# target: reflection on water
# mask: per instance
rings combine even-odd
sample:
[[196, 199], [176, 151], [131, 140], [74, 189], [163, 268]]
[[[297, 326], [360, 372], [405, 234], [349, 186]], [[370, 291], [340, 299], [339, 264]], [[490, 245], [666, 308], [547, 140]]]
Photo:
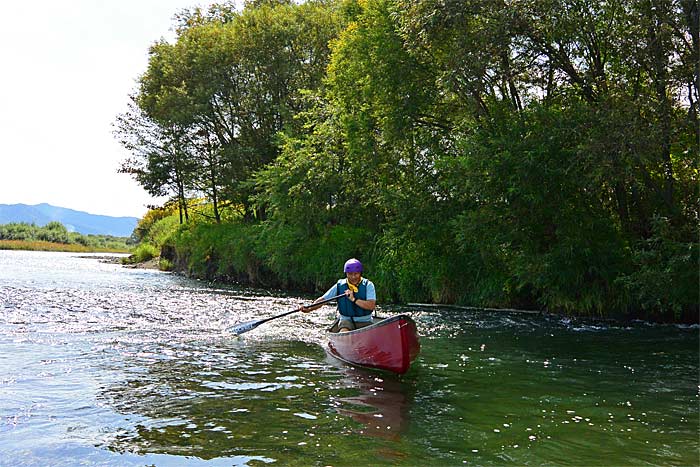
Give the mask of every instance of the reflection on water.
[[394, 441], [398, 441], [408, 426], [412, 392], [412, 386], [394, 375], [350, 366], [343, 369], [342, 383], [351, 388], [359, 389], [359, 394], [343, 398], [339, 402], [338, 413], [351, 418], [363, 426], [357, 433]]
[[294, 308], [308, 299], [270, 291], [208, 285], [158, 271], [140, 271], [65, 254], [0, 251], [0, 466], [57, 466], [92, 465], [122, 466], [325, 465], [344, 466], [367, 465], [697, 465], [698, 456], [698, 328], [633, 324], [621, 326], [539, 317], [385, 307], [385, 312], [411, 313], [422, 337], [422, 353], [403, 377], [349, 366], [326, 354], [324, 331], [333, 314], [331, 307], [309, 314], [295, 314], [266, 324], [238, 338], [225, 331], [236, 323], [272, 316]]
[[[130, 426], [105, 434], [101, 442], [107, 449], [120, 453], [137, 453], [144, 452], [175, 455], [195, 455], [203, 459], [238, 456], [265, 448], [275, 452], [268, 460], [295, 462], [288, 455], [312, 447], [315, 458], [328, 460], [338, 457], [338, 447], [347, 444], [347, 436], [363, 435], [395, 442], [400, 440], [409, 420], [411, 385], [390, 374], [345, 366], [326, 355], [320, 346], [297, 341], [250, 342], [234, 338], [228, 341], [211, 341], [204, 352], [198, 345], [144, 352], [124, 352], [121, 364], [129, 369], [129, 377], [101, 389], [97, 400], [126, 417]], [[384, 458], [400, 458], [406, 455], [388, 444], [378, 448]]]

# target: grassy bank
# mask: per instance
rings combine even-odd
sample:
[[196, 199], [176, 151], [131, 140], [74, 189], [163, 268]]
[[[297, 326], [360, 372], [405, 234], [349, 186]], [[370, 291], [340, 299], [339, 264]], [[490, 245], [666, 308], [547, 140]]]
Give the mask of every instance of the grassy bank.
[[[181, 226], [176, 210], [164, 208], [149, 212], [140, 222], [134, 234], [141, 240], [130, 259], [136, 263], [158, 258], [159, 268], [173, 270], [204, 280], [310, 293], [321, 293], [342, 276], [342, 266], [348, 257], [359, 257], [365, 266], [366, 274], [377, 286], [382, 303], [420, 302], [490, 308], [511, 308], [545, 311], [569, 316], [690, 322], [698, 321], [697, 300], [697, 245], [672, 241], [660, 234], [647, 244], [616, 252], [625, 258], [625, 268], [610, 269], [610, 281], [600, 283], [585, 277], [570, 279], [571, 273], [563, 266], [576, 267], [572, 261], [550, 266], [554, 278], [534, 270], [525, 275], [518, 275], [516, 259], [485, 257], [465, 248], [459, 248], [449, 230], [441, 229], [433, 221], [410, 235], [389, 229], [376, 233], [363, 228], [329, 224], [315, 224], [308, 228], [277, 222], [248, 222], [235, 218], [219, 223], [211, 223], [210, 211], [191, 213], [189, 221]], [[561, 300], [552, 291], [564, 280], [581, 285]], [[606, 250], [609, 258], [616, 250]], [[590, 262], [580, 267], [591, 268]]]
[[60, 222], [53, 221], [43, 226], [27, 223], [12, 223], [0, 225], [0, 249], [24, 250], [55, 251], [84, 252], [111, 252], [126, 253], [130, 251], [130, 239], [126, 237], [117, 237], [109, 235], [82, 234], [77, 232], [71, 232]]
[[33, 241], [19, 240], [0, 240], [0, 250], [18, 250], [41, 251], [68, 252], [99, 252], [122, 253], [127, 253], [130, 251], [125, 248], [98, 248], [77, 244], [57, 243], [37, 240]]
[[[363, 244], [363, 231], [338, 226], [330, 228], [321, 239], [284, 229], [268, 230], [261, 224], [228, 223], [224, 224], [201, 224], [179, 228], [162, 247], [162, 256], [172, 263], [174, 269], [198, 278], [215, 281], [243, 283], [255, 286], [283, 288], [306, 292], [324, 291], [342, 275], [342, 265], [348, 257], [361, 255], [358, 246]], [[377, 274], [372, 265], [372, 259], [366, 256], [362, 258], [374, 278], [377, 283]], [[383, 290], [389, 290], [388, 283]]]
[[161, 246], [161, 256], [172, 269], [205, 280], [316, 293], [324, 291], [343, 275], [341, 266], [348, 257], [360, 257], [366, 267], [366, 275], [374, 281], [380, 293], [382, 302], [415, 302], [453, 304], [481, 307], [535, 309], [563, 315], [665, 321], [696, 322], [698, 314], [693, 297], [687, 292], [690, 273], [667, 271], [666, 277], [656, 279], [685, 286], [666, 290], [643, 288], [637, 282], [633, 284], [638, 295], [653, 293], [657, 304], [652, 306], [627, 293], [626, 284], [619, 281], [619, 286], [610, 293], [617, 297], [592, 314], [583, 304], [579, 310], [574, 305], [565, 309], [544, 302], [537, 306], [545, 293], [533, 288], [526, 291], [535, 299], [528, 302], [518, 301], [525, 292], [508, 290], [508, 270], [498, 271], [506, 279], [500, 283], [496, 281], [500, 276], [475, 273], [468, 263], [453, 255], [440, 254], [438, 237], [434, 237], [435, 248], [428, 249], [405, 243], [393, 244], [385, 237], [373, 238], [365, 230], [340, 226], [325, 226], [313, 234], [288, 227], [234, 222], [221, 224], [195, 223], [176, 228]]

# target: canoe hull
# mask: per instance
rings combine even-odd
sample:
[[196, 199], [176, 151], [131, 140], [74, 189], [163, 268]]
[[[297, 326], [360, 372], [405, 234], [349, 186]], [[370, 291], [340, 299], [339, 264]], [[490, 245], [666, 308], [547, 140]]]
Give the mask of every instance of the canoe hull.
[[354, 365], [384, 370], [400, 374], [405, 373], [420, 351], [420, 346], [415, 322], [409, 317], [404, 314], [389, 318], [375, 318], [372, 325], [352, 331], [340, 333], [336, 332], [337, 323], [328, 330], [329, 346], [330, 353], [335, 357]]

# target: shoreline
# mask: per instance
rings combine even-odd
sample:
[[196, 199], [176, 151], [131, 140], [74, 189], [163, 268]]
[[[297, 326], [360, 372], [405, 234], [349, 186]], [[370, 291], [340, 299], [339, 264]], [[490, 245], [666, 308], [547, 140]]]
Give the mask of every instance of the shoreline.
[[[146, 261], [133, 263], [124, 263], [122, 260], [130, 257], [117, 252], [113, 255], [96, 255], [92, 256], [82, 255], [76, 257], [83, 259], [96, 259], [103, 263], [121, 265], [122, 267], [134, 269], [139, 269], [160, 270], [159, 264], [160, 260], [160, 256]], [[115, 256], [119, 254], [123, 256]]]
[[[625, 324], [640, 322], [651, 324], [661, 324], [687, 326], [694, 329], [700, 326], [699, 321], [645, 319], [638, 316], [615, 316], [607, 317], [563, 314], [544, 310], [531, 310], [511, 308], [498, 308], [435, 303], [422, 303], [410, 302], [405, 304], [397, 303], [393, 304], [406, 306], [411, 308], [446, 309], [469, 311], [482, 311], [492, 313], [511, 313], [534, 316], [558, 317], [564, 319], [577, 320], [594, 323], [599, 322]], [[200, 280], [204, 279], [190, 276], [183, 271], [175, 269], [168, 271], [163, 271], [159, 266], [161, 257], [156, 257], [146, 261], [134, 263], [123, 263], [122, 259], [130, 257], [118, 253], [111, 255], [83, 255], [78, 257], [89, 259], [96, 259], [106, 263], [118, 264], [126, 268], [136, 269], [157, 270], [165, 272], [171, 272], [175, 274]], [[215, 281], [226, 285], [233, 283], [256, 287], [252, 284], [243, 282], [230, 282], [220, 279]]]
[[129, 254], [128, 250], [116, 250], [96, 249], [80, 244], [68, 244], [43, 241], [6, 240], [5, 240], [0, 238], [0, 250], [17, 251], [33, 251], [56, 252], [74, 253], [87, 254], [91, 253], [106, 254]]
[[126, 268], [137, 269], [142, 269], [157, 270], [165, 272], [169, 272], [161, 270], [159, 265], [160, 261], [160, 257], [156, 257], [146, 261], [134, 263], [125, 264], [120, 262], [121, 265]]

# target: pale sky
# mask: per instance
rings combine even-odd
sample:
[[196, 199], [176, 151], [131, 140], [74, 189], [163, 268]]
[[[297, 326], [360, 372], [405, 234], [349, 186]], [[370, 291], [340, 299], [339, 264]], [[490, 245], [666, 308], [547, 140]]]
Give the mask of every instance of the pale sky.
[[151, 198], [130, 176], [116, 173], [120, 162], [130, 154], [118, 144], [112, 133], [116, 116], [126, 110], [129, 94], [135, 90], [137, 78], [146, 70], [149, 45], [163, 37], [173, 42], [173, 15], [185, 8], [208, 5], [213, 2], [193, 0], [16, 0], [4, 3], [0, 20], [0, 204], [38, 204], [43, 202], [62, 207], [106, 215], [143, 217], [147, 204], [158, 204], [163, 201]]

